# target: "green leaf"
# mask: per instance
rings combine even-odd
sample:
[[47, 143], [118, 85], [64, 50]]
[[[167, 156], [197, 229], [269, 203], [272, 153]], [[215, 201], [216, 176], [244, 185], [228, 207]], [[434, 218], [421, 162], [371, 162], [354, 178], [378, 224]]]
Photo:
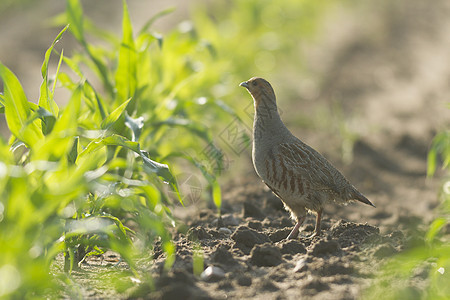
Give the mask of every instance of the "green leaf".
[[152, 128], [158, 129], [160, 127], [164, 125], [173, 127], [177, 126], [187, 130], [192, 133], [198, 136], [207, 142], [211, 142], [212, 138], [208, 130], [204, 125], [199, 122], [184, 118], [170, 117], [163, 121], [154, 122], [150, 124]]
[[5, 101], [2, 93], [0, 93], [0, 113], [4, 113], [4, 111]]
[[[57, 116], [59, 109], [56, 103], [53, 98], [53, 93], [49, 93], [48, 80], [48, 65], [51, 54], [55, 45], [60, 39], [63, 33], [67, 30], [68, 26], [64, 27], [54, 40], [51, 45], [48, 49], [45, 54], [45, 58], [41, 68], [41, 72], [43, 80], [40, 90], [40, 97], [38, 102], [39, 106], [40, 106], [51, 112], [55, 116]], [[59, 65], [58, 68], [59, 70]]]
[[65, 133], [64, 136], [72, 136], [76, 134], [76, 132], [78, 121], [78, 116], [80, 112], [81, 103], [82, 87], [80, 84], [73, 93], [60, 118], [56, 122], [54, 128], [54, 133], [57, 134]]
[[179, 194], [179, 190], [174, 176], [170, 171], [168, 165], [157, 162], [151, 159], [146, 151], [140, 149], [140, 145], [136, 142], [130, 141], [124, 137], [119, 135], [113, 134], [113, 135], [95, 140], [88, 144], [86, 148], [79, 154], [77, 160], [87, 156], [89, 154], [100, 149], [105, 146], [120, 146], [131, 150], [140, 156], [144, 163], [143, 167], [146, 172], [150, 174], [155, 174], [161, 177], [164, 181], [168, 183], [176, 193], [179, 198], [181, 203], [181, 198]]
[[7, 123], [10, 130], [13, 134], [15, 136], [26, 144], [31, 147], [38, 141], [44, 137], [37, 120], [29, 123], [27, 121], [31, 113], [30, 105], [26, 98], [24, 91], [17, 77], [5, 66], [0, 61], [0, 78], [2, 79], [4, 86], [4, 91], [5, 113]]
[[175, 257], [176, 247], [171, 241], [165, 241], [162, 246], [163, 250], [166, 254], [167, 257], [164, 264], [164, 269], [166, 270], [170, 270], [175, 261]]
[[436, 151], [433, 147], [428, 153], [427, 160], [427, 177], [432, 177], [434, 174], [436, 170], [436, 160], [437, 156]]
[[100, 38], [108, 42], [113, 45], [117, 45], [121, 42], [115, 34], [97, 27], [90, 19], [86, 18], [85, 17], [84, 24], [84, 28], [88, 33], [92, 35]]
[[83, 12], [81, 4], [78, 0], [67, 0], [67, 9], [66, 7], [67, 18], [70, 25], [70, 30], [75, 37], [82, 45], [86, 44], [84, 37], [84, 27]]
[[142, 117], [135, 119], [131, 118], [126, 112], [125, 117], [125, 125], [131, 129], [132, 133], [132, 141], [136, 142], [139, 140], [142, 129], [144, 125], [144, 118]]
[[166, 164], [162, 164], [155, 161], [151, 160], [145, 152], [145, 151], [140, 150], [140, 146], [139, 143], [130, 141], [124, 137], [115, 134], [110, 136], [103, 138], [99, 140], [93, 141], [92, 140], [79, 156], [83, 156], [99, 149], [104, 146], [121, 146], [131, 150], [138, 154], [144, 161], [144, 164], [148, 167], [151, 172], [156, 174], [162, 176], [166, 174], [163, 170], [168, 170], [168, 166]]
[[149, 154], [145, 151], [140, 150], [140, 155], [144, 162], [144, 167], [151, 173], [155, 173], [160, 176], [164, 178], [168, 183], [172, 183], [174, 182], [174, 178], [170, 172], [167, 165], [159, 163], [149, 158]]
[[84, 85], [84, 93], [87, 99], [90, 103], [91, 109], [95, 114], [99, 113], [102, 121], [106, 118], [108, 112], [106, 108], [108, 108], [90, 83], [89, 81], [86, 81]]
[[49, 134], [52, 130], [56, 121], [56, 119], [55, 115], [54, 115], [44, 108], [39, 106], [37, 110], [35, 112], [36, 117], [41, 119], [42, 123], [42, 130], [44, 134], [45, 135]]
[[214, 203], [216, 206], [218, 210], [219, 216], [221, 212], [222, 198], [221, 193], [221, 189], [219, 183], [216, 181], [214, 181], [212, 185], [212, 194]]
[[85, 80], [85, 78], [80, 68], [74, 59], [67, 57], [63, 57], [63, 60], [68, 67], [79, 77], [80, 77], [81, 80]]
[[170, 7], [166, 9], [159, 12], [149, 19], [140, 30], [139, 35], [140, 35], [148, 31], [155, 21], [162, 17], [175, 11], [175, 7]]
[[443, 227], [447, 224], [447, 220], [444, 218], [438, 218], [434, 220], [430, 226], [428, 231], [426, 235], [426, 239], [428, 242], [432, 242], [433, 240]]
[[92, 62], [93, 62], [97, 72], [106, 90], [110, 95], [114, 95], [114, 88], [111, 82], [108, 70], [105, 63], [102, 60], [103, 56], [93, 51], [93, 47], [88, 44], [85, 39], [84, 34], [84, 23], [83, 10], [81, 4], [79, 0], [67, 0], [67, 8], [66, 10], [71, 32], [84, 48]]
[[192, 261], [193, 267], [193, 274], [196, 276], [200, 276], [204, 269], [204, 264], [203, 251], [201, 246], [196, 244], [194, 245], [193, 258], [193, 263]]
[[121, 105], [114, 110], [107, 118], [105, 118], [101, 124], [101, 128], [104, 129], [109, 129], [119, 118], [125, 110], [127, 106], [131, 99], [132, 98], [130, 98]]
[[123, 20], [122, 24], [123, 36], [119, 52], [118, 67], [115, 76], [115, 81], [117, 92], [116, 102], [120, 103], [129, 98], [134, 96], [137, 85], [136, 77], [137, 71], [137, 58], [131, 23], [127, 5], [125, 0], [123, 0]]
[[55, 79], [54, 80], [52, 89], [51, 93], [51, 97], [53, 98], [55, 93], [56, 85], [58, 78], [60, 70], [60, 67], [62, 63], [64, 55], [63, 56], [63, 51], [62, 49], [60, 56], [60, 57], [57, 68], [55, 75]]
[[427, 176], [430, 177], [435, 174], [436, 169], [437, 159], [438, 153], [442, 158], [442, 166], [445, 170], [450, 164], [450, 131], [445, 130], [437, 134], [433, 139], [432, 145], [428, 155]]
[[74, 164], [75, 164], [76, 160], [78, 156], [79, 138], [80, 137], [76, 136], [73, 144], [71, 149], [68, 154], [68, 159], [69, 163]]

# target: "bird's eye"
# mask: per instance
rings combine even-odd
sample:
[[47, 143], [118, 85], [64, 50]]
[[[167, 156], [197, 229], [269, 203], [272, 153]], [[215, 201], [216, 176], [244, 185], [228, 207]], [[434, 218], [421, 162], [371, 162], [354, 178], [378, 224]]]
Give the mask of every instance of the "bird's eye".
[[253, 81], [252, 84], [253, 86], [257, 86], [259, 84], [255, 81]]

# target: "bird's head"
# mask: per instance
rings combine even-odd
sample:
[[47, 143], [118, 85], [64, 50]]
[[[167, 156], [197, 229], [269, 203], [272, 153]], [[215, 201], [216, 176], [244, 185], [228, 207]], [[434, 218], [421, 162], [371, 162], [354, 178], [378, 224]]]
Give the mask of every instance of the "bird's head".
[[262, 78], [254, 77], [250, 79], [241, 83], [240, 82], [240, 86], [245, 87], [252, 96], [255, 102], [255, 108], [262, 102], [266, 104], [276, 104], [275, 94], [273, 89], [269, 82]]

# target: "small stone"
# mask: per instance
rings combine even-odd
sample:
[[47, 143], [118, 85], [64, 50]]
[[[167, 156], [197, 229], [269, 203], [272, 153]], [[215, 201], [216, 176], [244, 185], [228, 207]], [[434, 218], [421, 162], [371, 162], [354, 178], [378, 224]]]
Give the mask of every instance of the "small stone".
[[201, 274], [200, 276], [202, 280], [209, 282], [218, 281], [224, 278], [225, 277], [225, 273], [223, 269], [219, 267], [215, 266], [208, 266]]

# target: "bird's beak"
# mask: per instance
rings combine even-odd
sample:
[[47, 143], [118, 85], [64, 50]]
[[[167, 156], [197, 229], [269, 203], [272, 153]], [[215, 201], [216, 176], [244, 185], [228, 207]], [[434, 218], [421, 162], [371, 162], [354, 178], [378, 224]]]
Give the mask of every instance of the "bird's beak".
[[246, 88], [248, 88], [249, 87], [247, 81], [243, 81], [245, 82], [242, 82], [238, 85]]

